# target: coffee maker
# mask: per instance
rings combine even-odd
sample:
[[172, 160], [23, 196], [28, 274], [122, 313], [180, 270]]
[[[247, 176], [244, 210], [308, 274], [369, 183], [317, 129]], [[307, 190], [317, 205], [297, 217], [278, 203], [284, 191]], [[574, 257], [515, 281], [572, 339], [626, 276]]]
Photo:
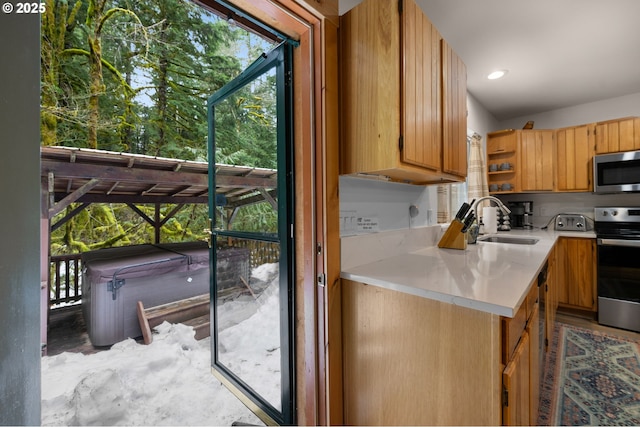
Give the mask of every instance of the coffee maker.
[[511, 224], [512, 228], [529, 229], [533, 228], [533, 223], [532, 219], [533, 211], [533, 201], [511, 201], [507, 203], [511, 212]]

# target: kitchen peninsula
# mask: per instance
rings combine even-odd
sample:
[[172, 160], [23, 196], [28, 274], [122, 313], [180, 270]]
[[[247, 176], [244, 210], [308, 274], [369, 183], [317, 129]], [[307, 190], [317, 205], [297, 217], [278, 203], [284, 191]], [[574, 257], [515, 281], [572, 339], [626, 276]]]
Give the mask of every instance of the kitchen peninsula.
[[[539, 240], [533, 245], [480, 242], [463, 250], [439, 249], [436, 245], [442, 230], [437, 226], [342, 238], [342, 278], [343, 346], [345, 423], [363, 425], [496, 425], [520, 422], [536, 424], [539, 372], [535, 363], [540, 335], [538, 320], [538, 275], [552, 254], [555, 242], [561, 234], [553, 231], [511, 231], [507, 235], [525, 235]], [[572, 233], [580, 237], [593, 238], [592, 233]]]

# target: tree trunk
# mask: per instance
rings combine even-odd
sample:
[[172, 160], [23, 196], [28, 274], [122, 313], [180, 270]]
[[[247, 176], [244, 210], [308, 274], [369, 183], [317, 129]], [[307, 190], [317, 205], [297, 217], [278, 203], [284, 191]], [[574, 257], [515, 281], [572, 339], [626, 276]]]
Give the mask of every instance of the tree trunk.
[[168, 38], [167, 33], [169, 25], [168, 20], [163, 20], [162, 29], [160, 33], [160, 51], [158, 69], [158, 78], [157, 93], [156, 108], [158, 117], [157, 120], [158, 138], [156, 145], [155, 155], [160, 155], [161, 152], [166, 143], [166, 137], [165, 133], [166, 119], [168, 104], [167, 94], [168, 90], [168, 66], [169, 62], [167, 56], [167, 49], [164, 47]]
[[102, 57], [101, 34], [101, 26], [104, 10], [106, 4], [106, 0], [92, 0], [90, 2], [87, 14], [87, 24], [89, 31], [88, 41], [89, 49], [89, 72], [90, 84], [89, 107], [87, 129], [88, 127], [88, 147], [94, 149], [98, 148], [99, 104], [99, 98], [105, 89], [102, 74]]
[[45, 12], [42, 18], [41, 31], [42, 36], [41, 49], [41, 74], [42, 78], [41, 101], [41, 143], [45, 146], [57, 145], [58, 141], [57, 131], [59, 119], [55, 112], [60, 108], [58, 96], [60, 85], [60, 57], [65, 48], [66, 35], [74, 26], [76, 16], [79, 6], [78, 2], [70, 12], [67, 2], [59, 2], [52, 0], [47, 0]]

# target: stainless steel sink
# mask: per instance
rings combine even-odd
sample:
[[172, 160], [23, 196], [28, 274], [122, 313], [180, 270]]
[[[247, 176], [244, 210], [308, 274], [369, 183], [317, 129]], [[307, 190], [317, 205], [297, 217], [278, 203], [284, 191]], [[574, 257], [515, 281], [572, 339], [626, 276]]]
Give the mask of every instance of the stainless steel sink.
[[532, 245], [538, 243], [539, 239], [531, 237], [512, 236], [490, 235], [488, 236], [483, 236], [478, 238], [477, 241], [481, 242], [502, 243], [511, 244], [528, 245]]

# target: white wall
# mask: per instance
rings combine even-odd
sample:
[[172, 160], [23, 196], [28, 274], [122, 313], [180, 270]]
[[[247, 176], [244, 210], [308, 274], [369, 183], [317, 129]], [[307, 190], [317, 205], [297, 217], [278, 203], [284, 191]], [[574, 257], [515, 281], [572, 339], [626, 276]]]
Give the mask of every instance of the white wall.
[[552, 129], [585, 124], [631, 116], [640, 116], [640, 92], [633, 94], [555, 110], [508, 120], [498, 123], [498, 127], [491, 130], [510, 129], [508, 128], [519, 129], [528, 121], [531, 120], [535, 121], [534, 128], [541, 129]]
[[467, 109], [468, 113], [467, 120], [467, 128], [471, 129], [479, 134], [483, 137], [483, 142], [486, 142], [486, 134], [499, 128], [500, 124], [495, 117], [491, 114], [474, 98], [472, 94], [467, 93]]
[[505, 202], [514, 201], [529, 201], [533, 202], [533, 213], [532, 222], [535, 227], [543, 227], [559, 213], [577, 213], [584, 214], [593, 219], [594, 207], [619, 206], [640, 206], [640, 193], [614, 194], [601, 195], [589, 192], [582, 192], [580, 193], [545, 193], [503, 195], [498, 197]]
[[[434, 225], [437, 220], [437, 195], [435, 186], [422, 186], [400, 183], [381, 181], [365, 178], [358, 178], [350, 176], [340, 176], [339, 188], [341, 231], [341, 236], [357, 234], [364, 234], [370, 232], [395, 230]], [[367, 231], [357, 225], [362, 223], [364, 218], [370, 224], [378, 224], [375, 228]], [[411, 217], [409, 211], [412, 204], [418, 208], [417, 216]]]

